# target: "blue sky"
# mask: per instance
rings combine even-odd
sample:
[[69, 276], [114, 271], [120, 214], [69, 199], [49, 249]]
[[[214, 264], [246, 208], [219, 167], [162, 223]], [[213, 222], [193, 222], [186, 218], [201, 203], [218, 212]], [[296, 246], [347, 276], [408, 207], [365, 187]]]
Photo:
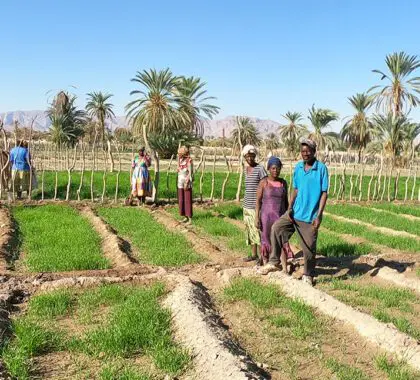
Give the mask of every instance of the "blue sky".
[[[312, 105], [334, 109], [342, 118], [352, 113], [347, 101], [348, 96], [364, 91], [380, 81], [371, 69], [385, 69], [384, 59], [386, 54], [403, 50], [410, 54], [420, 54], [420, 43], [418, 29], [419, 2], [415, 0], [383, 0], [347, 1], [331, 0], [257, 1], [215, 0], [211, 2], [189, 1], [77, 0], [65, 2], [41, 0], [1, 1], [0, 10], [2, 15], [0, 41], [2, 56], [0, 67], [0, 111], [45, 109], [51, 96], [46, 93], [50, 90], [69, 89], [79, 97], [79, 106], [84, 106], [87, 92], [100, 90], [113, 93], [116, 114], [123, 114], [125, 105], [130, 99], [129, 92], [134, 88], [130, 80], [138, 70], [170, 67], [175, 74], [196, 75], [207, 81], [209, 93], [218, 98], [217, 103], [221, 108], [221, 117], [229, 115], [246, 115], [277, 120], [288, 110], [302, 111], [307, 116], [307, 109]], [[411, 116], [420, 120], [420, 113], [417, 109]]]

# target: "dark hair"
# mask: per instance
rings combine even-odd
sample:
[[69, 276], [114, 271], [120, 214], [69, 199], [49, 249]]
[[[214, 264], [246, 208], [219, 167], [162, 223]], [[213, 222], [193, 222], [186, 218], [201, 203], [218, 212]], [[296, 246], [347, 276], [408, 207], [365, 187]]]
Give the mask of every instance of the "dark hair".
[[305, 143], [301, 143], [302, 146], [307, 146], [311, 151], [315, 153], [316, 152], [316, 148], [309, 145], [310, 144]]

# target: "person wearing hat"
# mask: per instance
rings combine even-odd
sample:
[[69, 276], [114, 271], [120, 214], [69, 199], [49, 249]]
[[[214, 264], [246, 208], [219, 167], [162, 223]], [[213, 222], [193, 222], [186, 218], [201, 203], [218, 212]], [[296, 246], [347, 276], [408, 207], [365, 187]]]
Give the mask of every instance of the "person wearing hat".
[[189, 149], [185, 146], [181, 146], [178, 150], [178, 167], [177, 190], [179, 211], [180, 215], [185, 218], [181, 222], [189, 224], [191, 220], [193, 212], [192, 209], [192, 200], [193, 202], [192, 193], [193, 165], [193, 163], [189, 153]]
[[261, 180], [268, 176], [263, 166], [256, 162], [256, 157], [257, 151], [255, 147], [251, 145], [247, 145], [242, 149], [242, 154], [246, 161], [245, 174], [245, 193], [243, 203], [243, 217], [246, 230], [246, 240], [248, 245], [251, 245], [251, 253], [252, 254], [243, 259], [247, 262], [255, 260], [259, 263], [262, 262], [258, 256], [258, 248], [260, 245], [260, 234], [255, 224], [256, 212], [257, 191], [260, 181]]
[[132, 163], [132, 178], [131, 182], [132, 188], [131, 197], [137, 197], [139, 204], [145, 205], [146, 196], [150, 196], [152, 191], [152, 185], [150, 176], [148, 168], [149, 168], [151, 164], [151, 160], [149, 155], [145, 153], [145, 147], [141, 147], [138, 153], [135, 157]]
[[[284, 179], [279, 177], [282, 167], [282, 161], [277, 157], [273, 156], [269, 158], [267, 165], [268, 177], [260, 181], [257, 192], [256, 213], [255, 225], [261, 232], [261, 256], [265, 265], [268, 261], [270, 252], [271, 252], [271, 229], [273, 224], [285, 213], [288, 208], [288, 194], [287, 183]], [[291, 250], [289, 243], [285, 243], [281, 257], [282, 266], [286, 271], [287, 263], [287, 258], [293, 258], [293, 253]]]
[[293, 176], [293, 191], [287, 212], [273, 225], [271, 232], [271, 242], [272, 248], [269, 259], [269, 263], [265, 267], [260, 270], [260, 274], [266, 274], [272, 271], [278, 270], [281, 251], [284, 244], [288, 242], [295, 231], [297, 233], [304, 256], [304, 272], [302, 278], [304, 282], [312, 286], [316, 261], [316, 246], [318, 233], [327, 199], [328, 183], [328, 171], [326, 166], [315, 158], [316, 150], [316, 144], [312, 139], [300, 138], [302, 161], [298, 162], [295, 168]]

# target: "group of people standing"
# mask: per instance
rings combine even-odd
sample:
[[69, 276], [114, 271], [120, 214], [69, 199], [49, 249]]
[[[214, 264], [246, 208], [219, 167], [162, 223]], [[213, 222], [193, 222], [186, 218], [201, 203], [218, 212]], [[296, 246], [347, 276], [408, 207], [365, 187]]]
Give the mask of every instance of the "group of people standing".
[[[316, 260], [316, 246], [318, 231], [327, 199], [328, 183], [328, 172], [326, 166], [316, 159], [316, 143], [309, 139], [300, 139], [302, 160], [295, 166], [291, 196], [288, 192], [288, 185], [285, 179], [281, 178], [282, 162], [278, 157], [270, 157], [266, 169], [256, 162], [257, 150], [253, 145], [246, 145], [241, 152], [246, 162], [245, 173], [245, 194], [243, 202], [243, 218], [246, 229], [246, 239], [251, 248], [251, 254], [244, 261], [256, 261], [261, 275], [274, 271], [281, 270], [290, 275], [294, 270], [293, 253], [288, 241], [296, 231], [304, 257], [304, 270], [302, 280], [312, 286]], [[177, 191], [179, 211], [184, 223], [191, 224], [192, 212], [192, 194], [193, 164], [187, 147], [181, 146], [178, 150], [178, 166]], [[145, 197], [151, 195], [152, 185], [148, 169], [151, 163], [150, 157], [145, 153], [145, 149], [141, 148], [138, 155], [134, 159], [132, 165], [132, 195], [144, 203]]]
[[[178, 150], [178, 163], [177, 170], [178, 174], [177, 179], [177, 193], [180, 215], [184, 217], [183, 222], [188, 224], [191, 223], [192, 213], [192, 205], [193, 201], [192, 194], [193, 164], [189, 153], [189, 149], [185, 146], [181, 146]], [[149, 168], [151, 164], [151, 157], [145, 152], [145, 148], [141, 147], [138, 154], [134, 158], [132, 162], [131, 193], [131, 197], [136, 197], [139, 201], [140, 204], [144, 204], [146, 196], [152, 196], [152, 184], [149, 172]]]
[[243, 205], [243, 214], [247, 237], [247, 241], [251, 246], [251, 254], [243, 260], [247, 261], [256, 260], [261, 274], [267, 274], [273, 271], [281, 270], [288, 274], [294, 271], [293, 254], [288, 241], [296, 231], [304, 257], [304, 269], [302, 279], [305, 283], [313, 285], [313, 281], [316, 261], [316, 246], [318, 231], [327, 199], [328, 185], [328, 172], [326, 166], [316, 159], [316, 143], [309, 139], [300, 139], [302, 160], [294, 168], [292, 193], [289, 199], [287, 182], [280, 176], [282, 164], [279, 158], [275, 157], [269, 158], [267, 166], [268, 174], [263, 166], [256, 162], [257, 150], [251, 145], [246, 145], [242, 152], [247, 164], [245, 175], [245, 195]]

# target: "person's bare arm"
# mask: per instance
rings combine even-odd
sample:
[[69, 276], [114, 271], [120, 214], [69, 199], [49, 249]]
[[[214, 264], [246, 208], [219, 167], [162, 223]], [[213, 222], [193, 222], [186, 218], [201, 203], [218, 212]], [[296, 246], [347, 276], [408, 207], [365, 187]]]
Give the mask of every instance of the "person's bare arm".
[[312, 223], [314, 228], [317, 229], [319, 228], [322, 221], [323, 214], [326, 204], [328, 196], [327, 192], [322, 192], [320, 200], [319, 209], [318, 208], [317, 216]]
[[261, 207], [263, 194], [265, 182], [265, 180], [261, 180], [257, 189], [256, 211], [255, 220], [255, 225], [259, 230], [261, 227], [260, 217], [260, 213]]

